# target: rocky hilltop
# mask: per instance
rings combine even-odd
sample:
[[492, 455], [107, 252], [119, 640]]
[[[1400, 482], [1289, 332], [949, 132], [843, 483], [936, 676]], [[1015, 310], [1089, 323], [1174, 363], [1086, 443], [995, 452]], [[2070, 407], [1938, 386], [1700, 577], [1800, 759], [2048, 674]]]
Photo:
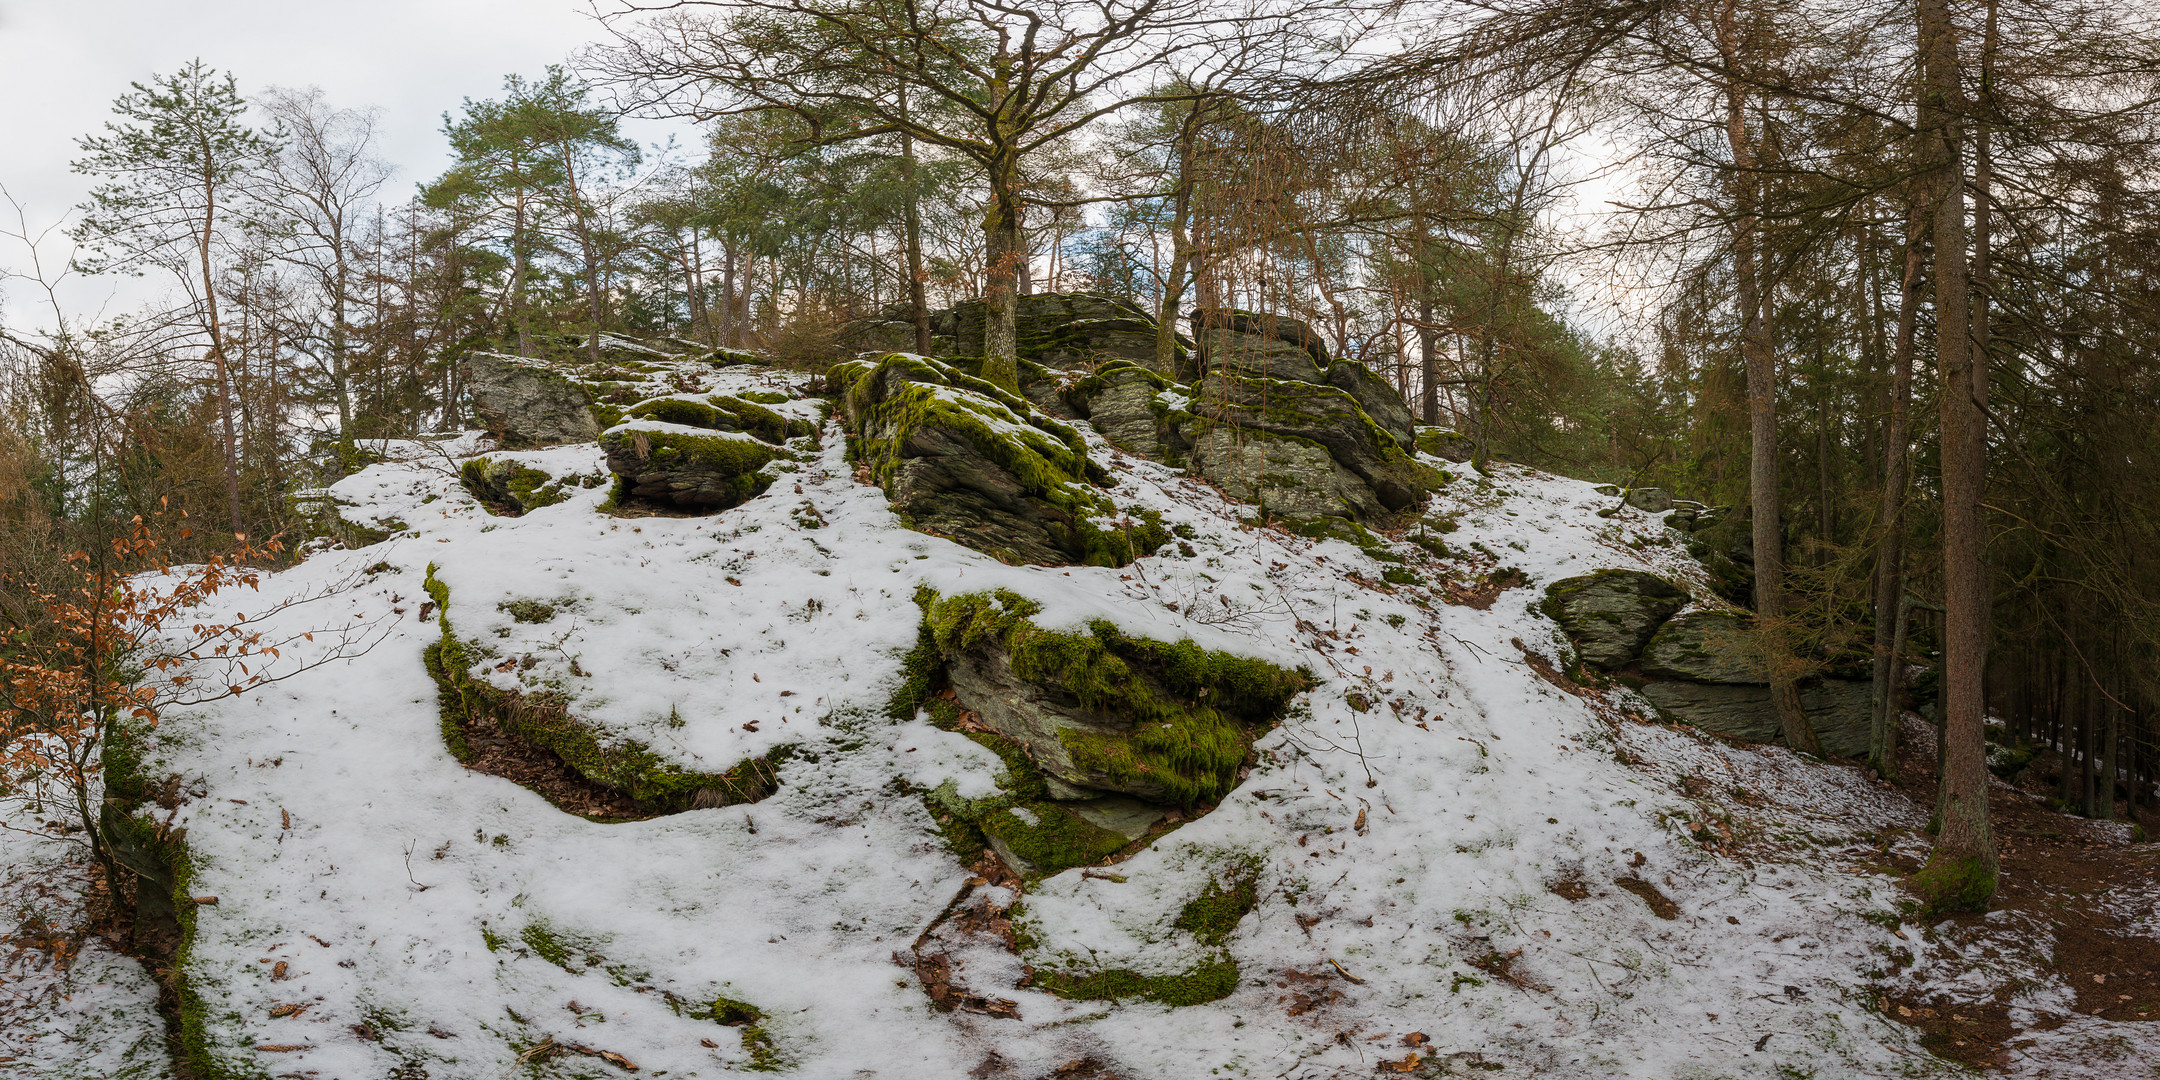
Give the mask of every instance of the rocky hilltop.
[[[914, 328], [876, 320], [855, 329], [866, 351], [815, 374], [687, 341], [603, 340], [600, 362], [470, 355], [465, 371], [485, 433], [372, 447], [383, 460], [325, 492], [346, 538], [264, 584], [266, 597], [323, 596], [280, 615], [380, 628], [373, 650], [138, 733], [113, 760], [108, 824], [150, 876], [141, 914], [173, 925], [178, 1042], [194, 1076], [443, 1077], [788, 1074], [810, 1077], [1591, 1076], [1949, 1075], [1884, 1004], [1925, 990], [1931, 949], [1880, 860], [1917, 851], [1924, 811], [1855, 772], [1723, 737], [1764, 740], [1767, 700], [1722, 578], [1688, 552], [1701, 509], [1499, 464], [1483, 475], [1456, 466], [1452, 433], [1419, 426], [1392, 388], [1292, 319], [1199, 311], [1164, 371], [1147, 314], [1115, 297], [1028, 297], [1019, 386], [992, 385], [960, 349], [980, 311], [938, 313], [939, 357], [900, 352]], [[1808, 692], [1829, 749], [1850, 749], [1849, 688], [1826, 682]], [[2032, 1051], [2070, 1053], [2108, 1034], [2072, 1023]]]

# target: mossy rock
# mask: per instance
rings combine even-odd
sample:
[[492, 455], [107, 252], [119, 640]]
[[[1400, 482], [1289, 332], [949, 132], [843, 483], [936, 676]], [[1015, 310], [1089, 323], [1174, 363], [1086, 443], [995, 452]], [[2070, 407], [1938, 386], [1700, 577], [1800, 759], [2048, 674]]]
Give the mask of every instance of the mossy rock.
[[753, 436], [733, 431], [705, 430], [652, 420], [630, 421], [603, 434], [599, 440], [610, 470], [622, 480], [627, 497], [683, 511], [709, 513], [733, 507], [767, 490], [773, 478], [761, 469], [787, 456], [787, 452]]
[[[1420, 452], [1457, 463], [1469, 462], [1474, 455], [1475, 443], [1470, 437], [1446, 428], [1431, 426], [1420, 426], [1415, 429], [1414, 436], [1415, 447]], [[1614, 489], [1613, 494], [1618, 495], [1618, 489]]]
[[520, 516], [540, 508], [561, 502], [569, 497], [563, 483], [545, 471], [529, 467], [507, 457], [479, 457], [467, 461], [459, 468], [462, 486], [491, 514], [499, 516]]
[[1688, 594], [1678, 586], [1656, 575], [1634, 570], [1605, 569], [1553, 582], [1547, 588], [1540, 609], [1570, 637], [1582, 661], [1610, 671], [1632, 664], [1658, 627], [1689, 601]]
[[1258, 904], [1256, 876], [1251, 868], [1237, 868], [1229, 879], [1213, 878], [1202, 894], [1187, 902], [1172, 926], [1190, 935], [1210, 951], [1207, 958], [1189, 968], [1171, 973], [1145, 974], [1124, 968], [1090, 972], [1055, 968], [1046, 963], [1035, 967], [1032, 982], [1035, 987], [1072, 1000], [1144, 1000], [1175, 1007], [1217, 1001], [1235, 991], [1239, 978], [1238, 964], [1223, 948], [1241, 920]]
[[1201, 417], [1194, 439], [1196, 444], [1213, 431], [1223, 428], [1300, 440], [1324, 447], [1335, 462], [1357, 476], [1372, 492], [1377, 502], [1388, 512], [1412, 511], [1446, 481], [1437, 471], [1416, 462], [1396, 439], [1378, 426], [1351, 394], [1338, 388], [1215, 371], [1199, 383], [1201, 398], [1195, 410]]
[[1200, 308], [1190, 314], [1193, 337], [1198, 344], [1202, 369], [1209, 373], [1225, 372], [1313, 384], [1326, 384], [1330, 360], [1324, 339], [1306, 323], [1291, 317], [1226, 308]]
[[1416, 449], [1416, 418], [1397, 388], [1361, 363], [1349, 360], [1339, 360], [1327, 367], [1326, 378], [1328, 384], [1350, 395], [1373, 423], [1395, 440], [1399, 447], [1407, 453]]
[[634, 739], [606, 736], [572, 714], [562, 696], [548, 691], [534, 694], [499, 688], [471, 674], [480, 657], [473, 643], [456, 635], [450, 620], [450, 592], [431, 563], [422, 585], [436, 604], [440, 638], [423, 649], [423, 664], [438, 686], [442, 730], [447, 748], [461, 763], [473, 757], [463, 735], [460, 719], [483, 715], [504, 732], [552, 753], [589, 781], [625, 794], [654, 813], [671, 813], [696, 808], [712, 808], [760, 801], [778, 788], [778, 767], [792, 753], [786, 746], [763, 757], [748, 759], [720, 774], [682, 770]]
[[854, 361], [834, 367], [827, 385], [842, 400], [856, 454], [913, 527], [950, 538], [1011, 563], [1124, 565], [1160, 546], [1168, 537], [1146, 513], [1123, 516], [1095, 485], [1108, 477], [1085, 453], [1085, 443], [1076, 430], [1039, 412], [1028, 400], [939, 361], [893, 353], [876, 361]]
[[714, 394], [701, 401], [678, 398], [664, 398], [645, 401], [629, 409], [624, 415], [626, 419], [653, 419], [672, 424], [715, 430], [741, 432], [778, 446], [789, 439], [814, 434], [815, 427], [805, 421], [791, 421], [763, 405], [730, 395]]
[[1061, 392], [1062, 399], [1078, 416], [1088, 419], [1107, 441], [1131, 453], [1172, 464], [1181, 464], [1191, 446], [1186, 434], [1196, 418], [1187, 408], [1194, 391], [1141, 363], [1127, 360], [1109, 362]]
[[1767, 671], [1750, 637], [1748, 617], [1738, 612], [1719, 610], [1700, 610], [1674, 616], [1661, 623], [1641, 652], [1641, 669], [1644, 676], [1723, 684], [1768, 684]]
[[925, 638], [962, 704], [975, 711], [988, 728], [1013, 741], [1059, 797], [1078, 798], [1114, 792], [1181, 806], [1217, 801], [1231, 790], [1257, 736], [1276, 720], [1291, 698], [1315, 685], [1311, 672], [1202, 648], [1192, 641], [1165, 642], [1130, 637], [1100, 619], [1075, 632], [1048, 631], [1031, 621], [1041, 605], [1007, 591], [941, 597], [927, 589], [917, 597], [925, 612]]

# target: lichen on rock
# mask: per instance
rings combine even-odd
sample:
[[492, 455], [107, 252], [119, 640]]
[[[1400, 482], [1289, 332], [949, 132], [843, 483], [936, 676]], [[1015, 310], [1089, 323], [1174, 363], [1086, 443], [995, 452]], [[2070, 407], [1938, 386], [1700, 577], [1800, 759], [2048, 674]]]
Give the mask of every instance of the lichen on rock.
[[513, 458], [484, 456], [467, 460], [461, 465], [459, 474], [462, 485], [491, 514], [502, 516], [519, 516], [537, 509], [564, 501], [569, 497], [563, 482], [545, 471], [525, 465]]
[[591, 408], [592, 396], [582, 383], [540, 361], [485, 352], [469, 352], [460, 359], [460, 366], [478, 418], [507, 447], [533, 447], [590, 441], [600, 432]]

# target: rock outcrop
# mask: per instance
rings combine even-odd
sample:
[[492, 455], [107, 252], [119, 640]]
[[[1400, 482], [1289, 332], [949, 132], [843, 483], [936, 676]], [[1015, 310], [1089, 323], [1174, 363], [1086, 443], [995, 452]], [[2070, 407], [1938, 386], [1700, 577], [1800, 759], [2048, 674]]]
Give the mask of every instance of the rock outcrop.
[[470, 352], [460, 360], [460, 369], [473, 403], [474, 412], [484, 426], [505, 447], [522, 448], [592, 441], [600, 430], [592, 412], [590, 391], [578, 380], [541, 361], [484, 352]]
[[[1664, 579], [1641, 571], [1604, 570], [1551, 583], [1541, 609], [1570, 637], [1583, 664], [1640, 677], [1640, 693], [1668, 718], [1727, 736], [1763, 742], [1781, 742], [1781, 731], [1762, 662], [1750, 641], [1745, 613], [1701, 608], [1676, 614], [1690, 600], [1685, 591]], [[1846, 756], [1865, 754], [1869, 737], [1871, 688], [1868, 683], [1825, 677], [1802, 684], [1799, 694], [1810, 723], [1826, 752]]]
[[1189, 430], [1195, 417], [1189, 411], [1189, 389], [1135, 361], [1112, 361], [1066, 389], [1060, 397], [1077, 417], [1088, 420], [1110, 443], [1131, 453], [1172, 464], [1180, 464], [1190, 449]]
[[914, 525], [1014, 563], [1124, 565], [1168, 539], [1159, 526], [1144, 522], [1138, 527], [1111, 524], [1117, 509], [1096, 487], [1104, 478], [1077, 431], [1035, 409], [1029, 401], [939, 361], [893, 353], [876, 361], [854, 361], [835, 366], [827, 383], [841, 400], [856, 452], [899, 511]]
[[[1153, 367], [1156, 350], [1157, 324], [1151, 315], [1134, 301], [1103, 292], [1036, 293], [1015, 298], [1016, 351], [1021, 359], [1054, 370], [1087, 370], [1119, 359]], [[981, 356], [985, 350], [988, 304], [979, 298], [929, 313], [933, 352], [941, 356]], [[862, 351], [913, 352], [917, 344], [915, 328], [904, 306], [897, 306], [846, 328], [842, 343]], [[1191, 341], [1179, 337], [1178, 364], [1190, 364]]]
[[1554, 582], [1547, 587], [1542, 609], [1571, 638], [1582, 662], [1608, 670], [1616, 670], [1633, 662], [1661, 624], [1688, 602], [1686, 591], [1659, 576], [1640, 571], [1608, 569]]
[[735, 506], [767, 490], [774, 478], [763, 469], [787, 451], [750, 434], [644, 419], [629, 421], [608, 430], [598, 439], [610, 470], [620, 478], [625, 492], [629, 497], [684, 512], [711, 513]]
[[915, 695], [895, 703], [901, 713], [931, 707], [942, 700], [922, 695], [936, 681], [951, 687], [950, 709], [966, 710], [977, 738], [1006, 758], [1002, 795], [968, 804], [945, 796], [944, 807], [980, 828], [1000, 855], [1024, 873], [1045, 874], [1099, 860], [1147, 833], [1168, 811], [1216, 802], [1235, 786], [1254, 738], [1274, 722], [1292, 697], [1314, 685], [1310, 673], [1203, 649], [1188, 640], [1171, 643], [1131, 637], [1102, 621], [1074, 631], [1047, 630], [1032, 622], [1041, 605], [1015, 594], [1003, 591], [952, 596], [918, 595], [925, 617]]
[[1188, 317], [1199, 349], [1200, 370], [1209, 373], [1225, 370], [1244, 375], [1325, 385], [1329, 359], [1323, 339], [1306, 324], [1293, 318], [1232, 309], [1197, 309]]

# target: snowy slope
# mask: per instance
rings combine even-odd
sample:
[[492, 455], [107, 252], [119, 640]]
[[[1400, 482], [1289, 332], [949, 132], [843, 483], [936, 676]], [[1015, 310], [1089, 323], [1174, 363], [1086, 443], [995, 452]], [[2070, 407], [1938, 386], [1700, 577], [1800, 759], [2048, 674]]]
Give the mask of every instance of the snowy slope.
[[[355, 580], [345, 592], [277, 619], [383, 627], [379, 646], [235, 701], [167, 717], [152, 770], [187, 776], [198, 796], [181, 807], [201, 909], [186, 977], [208, 1003], [208, 1042], [236, 1076], [496, 1078], [527, 1066], [545, 1075], [715, 1076], [758, 1066], [810, 1077], [930, 1077], [1067, 1075], [1320, 1077], [1395, 1067], [1424, 1075], [1713, 1077], [1947, 1075], [1904, 1028], [1878, 1016], [1867, 973], [1922, 935], [1899, 924], [1893, 883], [1817, 859], [1911, 813], [1852, 773], [1629, 719], [1648, 707], [1543, 677], [1565, 642], [1531, 605], [1546, 582], [1608, 566], [1700, 579], [1662, 524], [1572, 481], [1501, 465], [1489, 481], [1460, 476], [1426, 510], [1448, 559], [1402, 538], [1387, 544], [1425, 583], [1386, 585], [1383, 565], [1352, 544], [1254, 527], [1212, 488], [1088, 438], [1125, 504], [1157, 509], [1191, 538], [1125, 569], [1016, 567], [900, 526], [879, 490], [857, 482], [835, 426], [817, 459], [748, 504], [708, 518], [617, 518], [597, 512], [604, 488], [518, 518], [491, 517], [465, 493], [445, 450], [415, 445], [335, 488], [349, 518], [403, 526], [386, 544], [321, 554], [265, 583], [261, 602]], [[1184, 903], [1233, 872], [1253, 871], [1261, 900], [1225, 943], [1241, 977], [1229, 998], [1190, 1007], [1066, 1000], [1014, 985], [1022, 961], [986, 943], [956, 954], [971, 991], [1016, 1002], [1018, 1017], [935, 1012], [911, 968], [895, 961], [969, 882], [914, 791], [952, 778], [965, 794], [987, 791], [998, 760], [962, 736], [882, 715], [919, 622], [912, 596], [923, 583], [946, 593], [1006, 588], [1043, 603], [1042, 626], [1106, 619], [1128, 632], [1308, 667], [1321, 682], [1260, 745], [1263, 765], [1221, 806], [1104, 874], [1072, 870], [1037, 884], [1016, 911], [1036, 962], [1163, 974], [1193, 965], [1210, 950], [1169, 924]], [[450, 591], [450, 621], [512, 661], [498, 685], [561, 688], [579, 716], [694, 770], [715, 772], [786, 743], [801, 747], [767, 801], [616, 824], [586, 822], [506, 780], [467, 771], [447, 753], [421, 650], [439, 636], [421, 584], [430, 567]], [[762, 1011], [755, 1038], [684, 1007], [724, 996]], [[559, 476], [600, 467], [590, 445], [520, 454]], [[713, 390], [785, 386], [793, 376], [730, 368]], [[550, 620], [520, 623], [503, 605], [548, 604]], [[814, 419], [808, 399], [776, 409]]]

